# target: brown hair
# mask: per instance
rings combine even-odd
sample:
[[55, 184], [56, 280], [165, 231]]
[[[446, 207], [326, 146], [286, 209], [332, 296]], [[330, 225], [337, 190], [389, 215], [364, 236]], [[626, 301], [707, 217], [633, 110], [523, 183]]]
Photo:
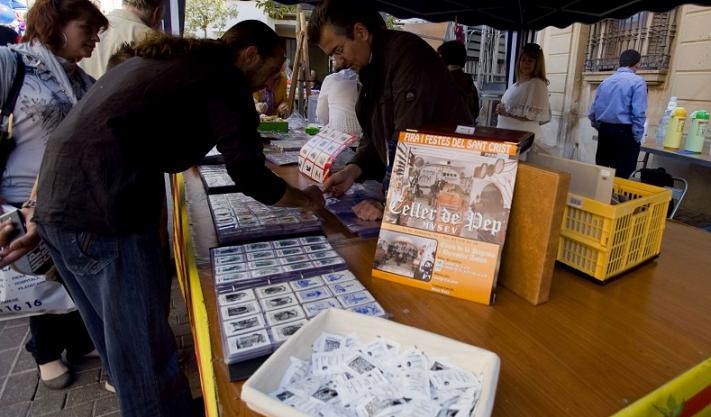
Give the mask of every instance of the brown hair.
[[54, 52], [58, 51], [64, 43], [62, 28], [72, 20], [83, 18], [87, 20], [88, 24], [97, 31], [108, 27], [108, 21], [98, 8], [89, 0], [37, 0], [27, 13], [27, 29], [22, 40], [26, 42], [33, 41], [39, 41]]
[[530, 58], [535, 60], [536, 62], [533, 72], [531, 75], [532, 78], [539, 78], [549, 84], [549, 81], [546, 76], [545, 61], [542, 49], [537, 43], [528, 43], [523, 46], [521, 52], [517, 61], [516, 70], [517, 79], [520, 79], [520, 65], [521, 57], [525, 55]]
[[132, 6], [138, 9], [147, 11], [151, 11], [158, 8], [163, 6], [163, 0], [123, 0], [122, 4]]

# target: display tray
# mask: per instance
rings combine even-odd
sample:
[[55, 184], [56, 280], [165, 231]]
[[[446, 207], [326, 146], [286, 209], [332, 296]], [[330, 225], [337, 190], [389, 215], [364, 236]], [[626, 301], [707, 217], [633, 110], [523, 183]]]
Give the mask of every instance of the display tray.
[[500, 359], [495, 353], [429, 332], [380, 318], [366, 316], [341, 310], [330, 309], [321, 313], [302, 327], [271, 355], [245, 383], [242, 389], [241, 398], [251, 410], [270, 417], [307, 417], [307, 415], [269, 396], [279, 388], [280, 380], [290, 365], [292, 356], [305, 361], [311, 359], [313, 342], [325, 332], [344, 335], [353, 333], [362, 341], [367, 342], [382, 336], [399, 343], [402, 350], [415, 346], [430, 357], [445, 357], [452, 363], [479, 376], [482, 386], [481, 396], [477, 405], [472, 414], [473, 417], [489, 417], [492, 412], [498, 379], [500, 364]]
[[219, 152], [215, 146], [203, 157], [200, 163], [202, 165], [225, 164], [224, 156]]
[[341, 224], [345, 227], [352, 233], [364, 238], [377, 237], [380, 230], [381, 220], [369, 221], [359, 219], [353, 211], [353, 207], [357, 204], [365, 200], [383, 201], [382, 188], [382, 184], [377, 182], [372, 181], [364, 184], [354, 184], [348, 192], [338, 197], [330, 197], [326, 198], [325, 208], [335, 216]]
[[385, 316], [383, 308], [347, 268], [344, 260], [333, 248], [323, 235], [257, 242], [235, 246], [225, 246], [211, 249], [211, 259], [220, 319], [224, 358], [227, 364], [241, 363], [269, 354], [309, 320], [323, 310], [330, 308], [341, 308], [368, 315]]
[[269, 151], [265, 150], [265, 158], [270, 162], [276, 165], [281, 166], [290, 165], [294, 165], [298, 164], [299, 151]]
[[321, 220], [312, 213], [305, 212], [297, 208], [267, 206], [241, 193], [229, 193], [227, 194], [215, 194], [209, 195], [209, 205], [214, 224], [218, 242], [222, 245], [226, 244], [241, 243], [267, 238], [277, 238], [321, 232]]
[[233, 193], [238, 191], [237, 186], [228, 173], [224, 164], [216, 164], [212, 165], [202, 165], [198, 166], [198, 171], [203, 184], [208, 194], [214, 194]]

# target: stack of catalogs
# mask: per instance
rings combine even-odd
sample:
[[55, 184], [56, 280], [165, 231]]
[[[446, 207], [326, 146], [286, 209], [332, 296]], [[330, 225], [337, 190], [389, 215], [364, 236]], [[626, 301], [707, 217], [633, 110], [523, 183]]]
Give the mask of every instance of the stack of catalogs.
[[298, 234], [302, 235], [321, 231], [321, 222], [314, 214], [305, 212], [297, 208], [267, 206], [241, 193], [231, 193], [229, 194], [209, 195], [209, 202], [219, 244], [236, 243], [268, 237], [280, 237]]
[[356, 234], [361, 237], [365, 238], [374, 237], [378, 235], [380, 228], [381, 220], [373, 221], [368, 221], [358, 218], [353, 211], [353, 207], [357, 204], [365, 200], [383, 201], [382, 184], [374, 181], [370, 181], [363, 184], [353, 184], [348, 192], [338, 197], [330, 197], [326, 199], [325, 207], [351, 232]]
[[266, 160], [276, 165], [281, 166], [290, 165], [294, 165], [298, 163], [298, 159], [299, 151], [288, 151], [284, 152], [273, 150], [274, 149], [269, 150], [265, 149], [265, 156]]
[[386, 313], [373, 297], [348, 270], [339, 271], [285, 282], [235, 290], [223, 293], [218, 292], [218, 302], [221, 319], [225, 362], [232, 364], [266, 355], [279, 346], [309, 320], [322, 310], [330, 308], [345, 309], [363, 314], [385, 318]]
[[302, 138], [296, 137], [292, 139], [272, 140], [268, 148], [265, 148], [265, 156], [267, 160], [274, 164], [281, 166], [286, 165], [297, 164], [300, 149], [305, 144], [308, 139], [307, 137]]
[[298, 153], [303, 145], [306, 143], [307, 139], [289, 139], [274, 141], [271, 142], [269, 146], [273, 149], [279, 152], [291, 152], [295, 151]]
[[225, 165], [221, 165], [202, 165], [197, 167], [204, 185], [208, 194], [214, 194], [234, 192], [237, 191], [237, 186], [228, 173]]
[[216, 145], [205, 155], [201, 161], [201, 164], [207, 164], [205, 165], [214, 164], [224, 164], [224, 156], [218, 151]]

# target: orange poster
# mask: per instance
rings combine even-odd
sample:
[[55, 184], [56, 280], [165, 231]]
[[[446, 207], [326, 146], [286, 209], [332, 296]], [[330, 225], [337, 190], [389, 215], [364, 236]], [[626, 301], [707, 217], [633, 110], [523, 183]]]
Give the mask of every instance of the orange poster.
[[488, 137], [449, 135], [407, 131], [400, 134], [387, 196], [384, 215], [374, 260], [373, 276], [485, 304], [493, 303], [500, 258], [506, 234], [516, 176], [520, 143]]

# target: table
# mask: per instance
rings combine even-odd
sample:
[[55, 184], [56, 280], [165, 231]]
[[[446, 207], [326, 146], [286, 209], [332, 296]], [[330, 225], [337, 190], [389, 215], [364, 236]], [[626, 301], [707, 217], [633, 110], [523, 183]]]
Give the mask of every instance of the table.
[[661, 145], [659, 145], [654, 142], [646, 142], [641, 145], [640, 151], [645, 153], [642, 164], [643, 169], [647, 167], [650, 154], [656, 154], [665, 157], [682, 160], [688, 163], [695, 164], [711, 168], [711, 155], [708, 147], [704, 147], [704, 153], [698, 154], [691, 154], [681, 150], [676, 150], [666, 149]]
[[[370, 273], [376, 240], [354, 238], [327, 219], [326, 232], [332, 245], [347, 260], [348, 266], [397, 322], [417, 327], [493, 351], [501, 357], [501, 368], [493, 416], [597, 417], [610, 415], [711, 356], [711, 278], [708, 272], [711, 268], [711, 234], [673, 221], [667, 223], [661, 254], [658, 258], [603, 286], [585, 279], [574, 272], [556, 266], [549, 302], [536, 307], [504, 288], [498, 288], [495, 305], [486, 306], [372, 278]], [[203, 188], [195, 170], [185, 174], [185, 193], [197, 276], [187, 296], [198, 301], [187, 305], [204, 309], [204, 316], [193, 315], [196, 327], [207, 333], [209, 348], [196, 344], [204, 380], [203, 390], [207, 401], [216, 396], [222, 416], [257, 416], [239, 399], [241, 383], [230, 383], [222, 353], [213, 283], [209, 262], [209, 247], [217, 245]], [[293, 170], [280, 174], [289, 181], [300, 186], [310, 183]]]

